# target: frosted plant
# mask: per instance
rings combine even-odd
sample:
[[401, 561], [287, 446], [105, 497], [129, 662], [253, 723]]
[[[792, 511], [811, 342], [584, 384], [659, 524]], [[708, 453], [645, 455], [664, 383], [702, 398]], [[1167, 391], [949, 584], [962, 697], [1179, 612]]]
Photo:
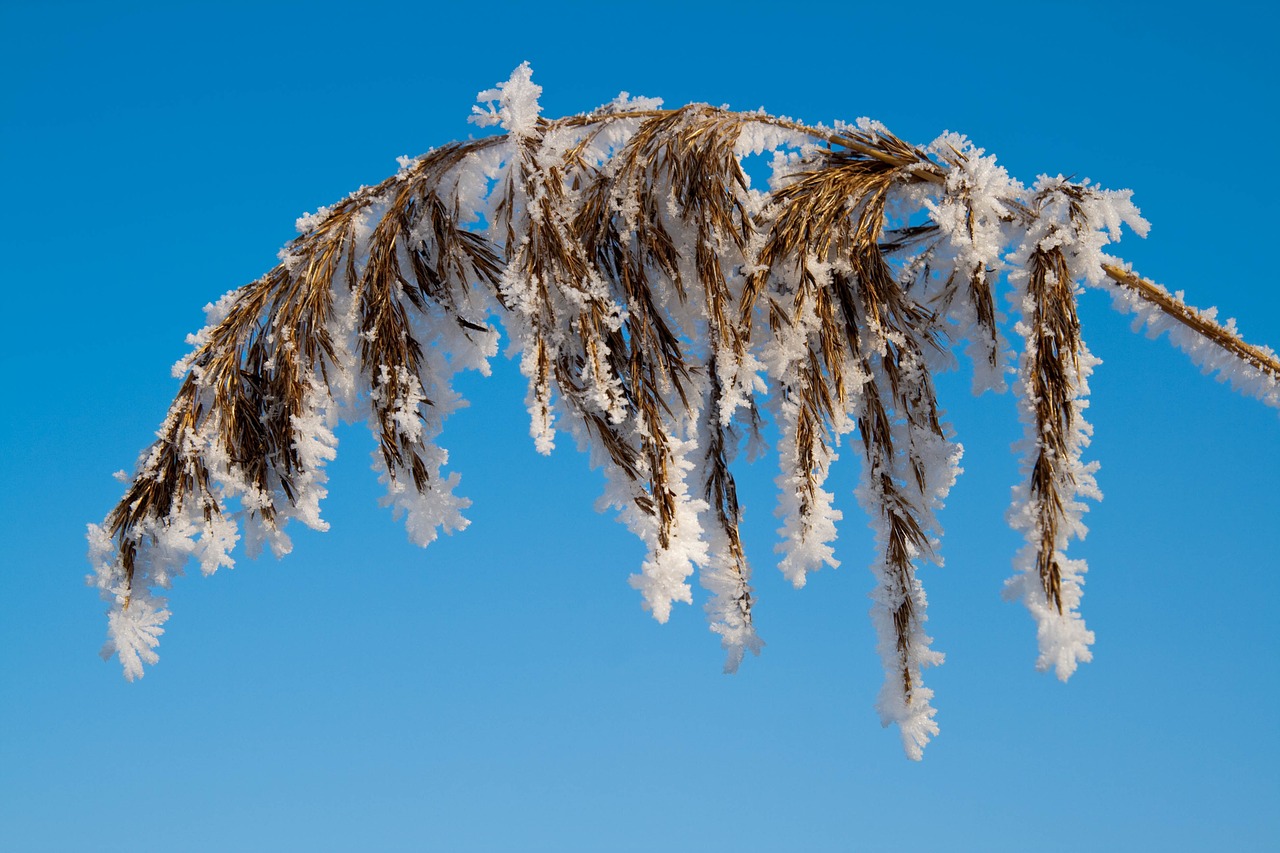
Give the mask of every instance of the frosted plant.
[[[1055, 177], [1025, 186], [963, 137], [947, 133], [927, 147], [912, 146], [871, 121], [825, 127], [696, 104], [673, 110], [625, 95], [593, 112], [559, 119], [542, 117], [528, 65], [481, 96], [472, 121], [504, 131], [404, 160], [398, 174], [298, 221], [300, 236], [282, 250], [277, 268], [208, 307], [208, 322], [174, 372], [183, 379], [176, 399], [118, 506], [89, 532], [94, 583], [110, 605], [106, 655], [117, 654], [129, 679], [143, 675], [169, 614], [160, 592], [194, 559], [206, 575], [231, 564], [235, 543], [287, 554], [290, 519], [323, 531], [320, 508], [338, 420], [366, 420], [379, 443], [374, 458], [391, 505], [420, 545], [467, 524], [440, 438], [445, 418], [462, 403], [450, 382], [462, 369], [486, 372], [502, 327], [520, 357], [535, 448], [549, 454], [561, 429], [589, 450], [608, 481], [604, 499], [649, 551], [631, 582], [656, 620], [666, 621], [675, 603], [693, 601], [692, 576], [707, 591], [706, 613], [734, 671], [746, 653], [760, 651], [732, 464], [743, 445], [758, 445], [766, 418], [777, 436], [781, 571], [798, 588], [810, 571], [837, 564], [832, 546], [840, 514], [825, 483], [839, 444], [861, 456], [860, 502], [875, 528], [873, 619], [887, 676], [877, 705], [884, 722], [898, 724], [907, 754], [916, 759], [937, 728], [921, 671], [942, 661], [925, 630], [927, 601], [916, 572], [939, 555], [938, 512], [955, 480], [961, 453], [935, 401], [933, 377], [962, 345], [974, 365], [974, 390], [1014, 388], [1025, 429], [1022, 481], [1009, 520], [1026, 538], [1007, 592], [1027, 605], [1038, 624], [1039, 666], [1067, 679], [1094, 642], [1079, 613], [1084, 564], [1065, 555], [1069, 541], [1082, 535], [1083, 498], [1098, 498], [1084, 412], [1092, 366], [1075, 307], [1081, 286], [1110, 289], [1118, 306], [1244, 391], [1280, 408], [1280, 363], [1272, 350], [1248, 345], [1211, 311], [1198, 311], [1104, 252], [1126, 226], [1140, 235], [1148, 228], [1126, 192]], [[773, 162], [768, 189], [752, 188], [742, 161], [763, 154]], [[997, 307], [1006, 298], [1018, 317], [1006, 340]]]

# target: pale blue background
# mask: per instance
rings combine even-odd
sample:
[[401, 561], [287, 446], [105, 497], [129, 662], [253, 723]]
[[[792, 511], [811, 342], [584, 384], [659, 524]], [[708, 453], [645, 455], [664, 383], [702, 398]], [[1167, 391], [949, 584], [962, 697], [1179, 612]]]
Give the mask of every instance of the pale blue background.
[[167, 372], [210, 299], [267, 271], [297, 216], [394, 172], [395, 159], [476, 131], [464, 122], [475, 95], [530, 59], [549, 115], [587, 110], [621, 91], [773, 111], [816, 122], [870, 115], [917, 144], [949, 128], [969, 134], [1027, 182], [1044, 170], [1131, 188], [1154, 229], [1146, 242], [1128, 235], [1118, 251], [1149, 276], [1240, 319], [1249, 338], [1280, 345], [1275, 246], [1276, 22], [1261, 4], [1006, 3], [734, 4], [692, 12], [673, 5], [336, 4], [0, 3], [0, 274], [4, 295], [0, 387], [0, 849], [16, 851], [179, 850], [1262, 850], [1280, 847], [1280, 644], [1277, 640], [1280, 418], [1204, 377], [1165, 343], [1134, 336], [1100, 293], [1082, 298], [1084, 335], [1101, 358], [1091, 413], [1106, 500], [1091, 513], [1085, 615], [1098, 636], [1095, 659], [1066, 686], [1036, 672], [1033, 622], [998, 595], [1018, 542], [1002, 521], [1017, 466], [1007, 447], [1020, 434], [1010, 397], [970, 398], [966, 376], [947, 376], [940, 390], [968, 454], [945, 516], [947, 568], [926, 570], [933, 635], [949, 661], [931, 674], [943, 733], [915, 765], [870, 708], [881, 679], [868, 618], [870, 536], [849, 495], [857, 470], [843, 463], [832, 478], [847, 511], [838, 550], [845, 566], [794, 592], [773, 569], [772, 461], [742, 473], [765, 654], [727, 678], [699, 607], [679, 607], [666, 627], [649, 620], [626, 581], [642, 552], [621, 526], [591, 510], [601, 482], [569, 448], [540, 459], [528, 441], [518, 374], [503, 360], [491, 381], [466, 380], [473, 403], [446, 432], [474, 525], [419, 552], [378, 505], [363, 431], [344, 431], [323, 535], [297, 530], [295, 554], [176, 584], [161, 663], [134, 685], [97, 658], [105, 607], [85, 585], [84, 525], [105, 515], [123, 488], [109, 477], [148, 443], [177, 385]]

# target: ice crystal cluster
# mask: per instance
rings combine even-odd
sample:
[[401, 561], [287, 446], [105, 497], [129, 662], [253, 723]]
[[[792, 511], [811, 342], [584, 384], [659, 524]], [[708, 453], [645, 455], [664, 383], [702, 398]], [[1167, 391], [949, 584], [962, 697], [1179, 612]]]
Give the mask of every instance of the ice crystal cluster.
[[[459, 370], [487, 371], [503, 329], [526, 377], [531, 436], [538, 452], [550, 453], [562, 432], [589, 451], [608, 479], [604, 501], [645, 544], [648, 555], [630, 580], [646, 610], [665, 623], [675, 603], [691, 603], [695, 575], [731, 671], [760, 648], [731, 463], [742, 448], [762, 449], [762, 422], [776, 435], [780, 570], [798, 588], [812, 571], [837, 564], [832, 547], [841, 515], [826, 481], [839, 450], [861, 458], [856, 496], [875, 529], [873, 619], [886, 674], [877, 709], [915, 759], [937, 728], [922, 671], [943, 659], [930, 645], [919, 567], [939, 560], [939, 511], [959, 472], [961, 452], [935, 401], [933, 376], [966, 352], [977, 391], [1012, 387], [1026, 431], [1010, 522], [1026, 538], [1007, 588], [1037, 619], [1041, 667], [1067, 679], [1094, 641], [1079, 613], [1084, 564], [1065, 555], [1070, 539], [1082, 536], [1083, 499], [1098, 497], [1084, 411], [1093, 359], [1081, 337], [1075, 299], [1082, 286], [1111, 289], [1119, 307], [1270, 405], [1280, 405], [1280, 368], [1272, 351], [1248, 345], [1209, 312], [1198, 312], [1104, 253], [1126, 227], [1142, 235], [1147, 227], [1127, 192], [1045, 175], [1025, 186], [964, 137], [948, 132], [924, 148], [905, 143], [875, 121], [825, 127], [698, 104], [667, 111], [659, 101], [623, 96], [593, 112], [554, 120], [542, 116], [528, 65], [481, 96], [471, 121], [502, 131], [403, 160], [398, 174], [302, 219], [277, 268], [207, 307], [208, 325], [189, 339], [194, 351], [173, 368], [181, 389], [120, 504], [89, 535], [94, 583], [110, 606], [106, 656], [117, 655], [129, 679], [143, 675], [169, 613], [160, 592], [193, 560], [206, 575], [231, 564], [235, 544], [287, 554], [289, 521], [324, 530], [320, 509], [338, 421], [367, 421], [379, 444], [374, 458], [390, 504], [419, 545], [467, 524], [440, 439], [445, 420], [462, 402], [450, 383]], [[742, 164], [750, 156], [770, 161], [768, 186], [753, 187]], [[1007, 340], [1001, 306], [1017, 315]]]

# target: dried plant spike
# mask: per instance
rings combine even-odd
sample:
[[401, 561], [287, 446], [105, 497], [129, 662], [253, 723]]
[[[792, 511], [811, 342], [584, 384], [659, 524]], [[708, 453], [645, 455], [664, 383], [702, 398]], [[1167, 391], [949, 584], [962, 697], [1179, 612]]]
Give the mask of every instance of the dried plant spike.
[[[175, 371], [179, 392], [120, 502], [89, 534], [93, 584], [109, 604], [107, 645], [133, 680], [151, 663], [169, 611], [163, 592], [193, 559], [206, 574], [232, 564], [235, 545], [287, 554], [291, 519], [324, 531], [320, 512], [339, 419], [367, 422], [378, 446], [373, 456], [390, 506], [421, 546], [468, 524], [442, 440], [448, 415], [463, 403], [452, 382], [460, 370], [486, 371], [504, 332], [520, 359], [535, 450], [550, 454], [563, 431], [588, 448], [608, 483], [603, 500], [644, 543], [648, 554], [629, 582], [660, 623], [694, 600], [693, 577], [707, 593], [705, 609], [730, 671], [763, 648], [734, 470], [740, 450], [770, 435], [778, 462], [779, 569], [796, 588], [821, 567], [837, 568], [835, 483], [852, 483], [836, 451], [861, 458], [856, 495], [875, 533], [871, 614], [886, 675], [877, 708], [915, 760], [939, 728], [922, 671], [943, 661], [928, 635], [922, 570], [941, 561], [940, 510], [959, 472], [961, 450], [936, 398], [934, 378], [962, 347], [974, 366], [974, 391], [1014, 389], [1024, 426], [1023, 471], [1008, 519], [1025, 538], [1005, 593], [1025, 604], [1037, 620], [1040, 666], [1065, 680], [1089, 655], [1094, 638], [1079, 613], [1085, 565], [1065, 552], [1083, 534], [1084, 498], [1099, 499], [1084, 412], [1092, 367], [1075, 301], [1082, 285], [1111, 289], [1116, 305], [1264, 404], [1280, 407], [1278, 356], [1102, 252], [1126, 227], [1143, 236], [1147, 227], [1129, 195], [1058, 177], [1023, 185], [961, 135], [946, 133], [927, 146], [909, 145], [872, 120], [826, 127], [699, 104], [665, 110], [657, 100], [622, 97], [589, 113], [557, 119], [544, 116], [526, 63], [506, 81], [481, 93], [471, 121], [499, 131], [403, 162], [397, 174], [302, 219], [277, 268], [207, 307], [208, 321]], [[743, 159], [772, 154], [769, 186], [752, 188]]]

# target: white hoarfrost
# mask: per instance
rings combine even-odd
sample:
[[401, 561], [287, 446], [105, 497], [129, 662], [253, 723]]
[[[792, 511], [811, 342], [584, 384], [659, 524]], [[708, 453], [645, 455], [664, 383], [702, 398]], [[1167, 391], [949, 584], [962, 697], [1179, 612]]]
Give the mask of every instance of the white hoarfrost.
[[485, 106], [474, 106], [470, 122], [482, 127], [500, 125], [503, 129], [516, 136], [532, 136], [535, 132], [540, 110], [538, 99], [543, 89], [532, 81], [532, 72], [529, 63], [525, 62], [515, 69], [509, 79], [493, 88], [480, 92], [477, 96], [477, 101]]
[[967, 342], [966, 353], [973, 365], [973, 392], [1005, 391], [1007, 374], [1012, 372], [1009, 347], [999, 323], [1004, 317], [995, 313], [991, 327], [983, 327], [983, 311], [996, 306], [979, 303], [984, 293], [989, 299], [992, 286], [1007, 269], [1001, 256], [1010, 239], [1011, 203], [1024, 190], [995, 160], [960, 134], [945, 133], [930, 145], [928, 150], [949, 167], [943, 192], [936, 198], [923, 198], [923, 206], [942, 235], [929, 257], [935, 273], [927, 284], [938, 289], [929, 295], [941, 301], [958, 338]]
[[[1134, 331], [1144, 331], [1152, 340], [1165, 333], [1175, 347], [1187, 354], [1204, 373], [1216, 375], [1218, 380], [1227, 383], [1237, 392], [1251, 396], [1274, 408], [1280, 408], [1280, 377], [1226, 350], [1198, 331], [1169, 315], [1152, 302], [1143, 298], [1132, 289], [1117, 287], [1111, 289], [1113, 304], [1117, 310], [1134, 316]], [[1205, 309], [1190, 309], [1189, 312], [1196, 321], [1225, 335], [1238, 336], [1236, 321], [1232, 318], [1219, 322], [1217, 308], [1212, 307]], [[1253, 348], [1261, 355], [1274, 361], [1278, 358], [1276, 351], [1264, 344]], [[1155, 284], [1160, 293], [1179, 302], [1183, 301], [1183, 292], [1171, 293], [1162, 286]], [[1119, 259], [1109, 258], [1108, 263], [1128, 269]]]
[[674, 507], [673, 520], [666, 544], [662, 544], [654, 516], [640, 512], [644, 520], [627, 516], [628, 525], [646, 543], [649, 553], [639, 572], [630, 576], [629, 584], [641, 593], [644, 606], [660, 624], [668, 621], [673, 603], [692, 603], [692, 591], [687, 581], [697, 566], [707, 562], [707, 548], [699, 516], [707, 507], [706, 502], [690, 496], [687, 475], [695, 467], [687, 457], [697, 449], [694, 442], [676, 440], [669, 445], [668, 473]]

